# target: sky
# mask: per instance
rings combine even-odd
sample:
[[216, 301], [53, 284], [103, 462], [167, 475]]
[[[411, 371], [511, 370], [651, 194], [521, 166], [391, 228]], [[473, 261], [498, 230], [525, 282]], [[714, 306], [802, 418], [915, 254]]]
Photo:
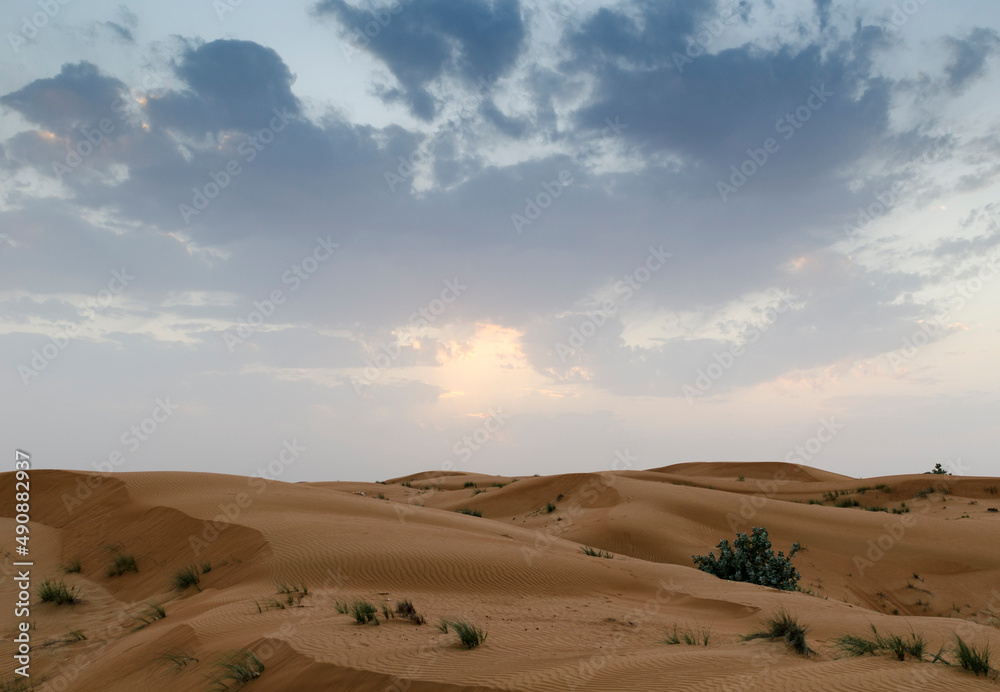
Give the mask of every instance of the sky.
[[17, 0], [0, 19], [0, 434], [9, 448], [30, 451], [35, 467], [107, 471], [205, 471], [292, 480], [378, 480], [431, 470], [523, 475], [654, 467], [690, 461], [791, 461], [859, 477], [928, 471], [938, 462], [963, 476], [1000, 474], [1000, 280], [1000, 4], [986, 1], [570, 0], [427, 0], [260, 3], [225, 0], [130, 3], [71, 0]]

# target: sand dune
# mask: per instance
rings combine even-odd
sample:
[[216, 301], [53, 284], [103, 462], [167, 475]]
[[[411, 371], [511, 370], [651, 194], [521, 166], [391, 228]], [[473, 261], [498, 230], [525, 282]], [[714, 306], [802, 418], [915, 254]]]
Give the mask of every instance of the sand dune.
[[[1000, 645], [1000, 521], [997, 479], [918, 475], [856, 480], [801, 465], [770, 463], [680, 464], [653, 470], [510, 478], [455, 472], [426, 472], [377, 483], [286, 483], [212, 474], [136, 473], [99, 476], [63, 471], [32, 472], [32, 534], [33, 584], [52, 577], [79, 588], [84, 599], [75, 605], [33, 604], [32, 679], [41, 690], [208, 690], [222, 657], [250, 650], [265, 664], [261, 676], [245, 685], [248, 690], [801, 690], [993, 689], [993, 682], [953, 666], [878, 656], [844, 657], [833, 645], [838, 636], [879, 631], [923, 634], [933, 654], [956, 633], [978, 644]], [[800, 542], [801, 592], [787, 592], [718, 579], [695, 569], [690, 558], [753, 526], [767, 526], [776, 550]], [[804, 659], [781, 643], [740, 638], [778, 607], [785, 607], [806, 624], [814, 655]], [[421, 627], [401, 618], [361, 626], [334, 606], [356, 596], [387, 607], [407, 597], [428, 621]], [[488, 631], [484, 645], [467, 651], [434, 624], [461, 616]], [[674, 625], [710, 630], [709, 646], [665, 645], [665, 629]], [[14, 536], [13, 476], [0, 474], [0, 523], [5, 536]], [[4, 625], [0, 679], [10, 680], [14, 666], [11, 625]], [[170, 584], [175, 573], [193, 564], [201, 582], [180, 592]], [[134, 556], [138, 571], [109, 577], [106, 569], [118, 554]], [[161, 603], [167, 615], [138, 630], [135, 616]], [[13, 579], [0, 586], [3, 602], [15, 601]], [[612, 552], [614, 559], [586, 556], [582, 545]], [[9, 574], [13, 542], [0, 545]], [[76, 561], [79, 573], [60, 569]]]

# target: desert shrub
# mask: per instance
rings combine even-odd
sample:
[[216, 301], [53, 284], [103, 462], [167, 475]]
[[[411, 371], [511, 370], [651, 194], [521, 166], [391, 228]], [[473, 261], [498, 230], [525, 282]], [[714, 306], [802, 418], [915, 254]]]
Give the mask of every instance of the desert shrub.
[[425, 617], [417, 613], [411, 601], [407, 599], [404, 599], [397, 602], [396, 607], [396, 613], [401, 617], [409, 620], [420, 626], [425, 623]]
[[696, 631], [689, 628], [679, 629], [675, 622], [672, 629], [666, 630], [666, 638], [662, 642], [669, 645], [685, 644], [693, 646], [702, 645], [707, 647], [710, 640], [711, 628], [702, 628]]
[[465, 508], [462, 508], [455, 510], [458, 513], [466, 515], [478, 517], [482, 517], [482, 514], [480, 510]]
[[67, 587], [65, 583], [61, 580], [55, 580], [45, 579], [40, 585], [38, 589], [37, 594], [41, 602], [52, 602], [58, 605], [68, 604], [72, 605], [78, 603], [82, 600], [78, 587]]
[[183, 591], [191, 586], [195, 586], [200, 591], [199, 582], [200, 584], [200, 571], [198, 567], [194, 565], [190, 565], [180, 569], [172, 575], [172, 585], [175, 590], [179, 591]]
[[107, 577], [113, 577], [120, 576], [128, 572], [138, 573], [136, 561], [133, 555], [117, 553], [106, 571]]
[[870, 638], [856, 635], [845, 635], [835, 640], [835, 646], [845, 653], [852, 656], [859, 656], [867, 654], [874, 655], [884, 652], [890, 653], [901, 661], [905, 660], [907, 654], [919, 660], [923, 660], [926, 644], [925, 639], [911, 630], [908, 636], [895, 634], [883, 635], [878, 632], [875, 626], [871, 625], [872, 636]]
[[252, 680], [259, 678], [266, 668], [256, 655], [247, 649], [243, 649], [217, 662], [214, 666], [219, 672], [210, 679], [215, 685], [217, 690], [224, 690], [237, 689]]
[[800, 624], [796, 618], [783, 609], [780, 609], [771, 615], [765, 617], [763, 629], [742, 636], [744, 640], [762, 639], [777, 640], [784, 640], [793, 650], [802, 655], [807, 656], [813, 652], [808, 646], [805, 638], [808, 628]]
[[956, 633], [954, 652], [958, 660], [963, 669], [973, 671], [977, 677], [981, 672], [984, 676], [988, 676], [990, 672], [990, 665], [991, 653], [988, 643], [981, 648], [966, 642]]
[[936, 463], [934, 469], [926, 473], [930, 474], [939, 475], [951, 475], [943, 468], [941, 463]]
[[80, 573], [81, 569], [81, 563], [79, 559], [75, 559], [62, 566], [63, 572], [68, 574], [71, 573]]
[[350, 613], [358, 624], [366, 624], [370, 622], [378, 623], [376, 614], [377, 610], [373, 604], [367, 601], [360, 599], [356, 599], [350, 603], [349, 608]]
[[607, 551], [597, 549], [587, 546], [582, 546], [582, 552], [587, 555], [590, 556], [600, 557], [609, 559], [613, 559], [614, 555]]
[[457, 619], [448, 623], [458, 636], [461, 643], [465, 648], [470, 649], [477, 647], [485, 641], [487, 634], [481, 629], [475, 626], [463, 619]]
[[552, 502], [548, 502], [545, 507], [545, 511], [546, 513], [550, 513], [554, 512], [557, 508], [556, 504]]
[[987, 486], [985, 489], [987, 492], [993, 495], [997, 495], [998, 493], [998, 487], [997, 485], [993, 485], [991, 486]]
[[799, 550], [799, 543], [793, 543], [788, 558], [780, 551], [775, 555], [772, 549], [767, 530], [762, 527], [753, 527], [750, 537], [745, 533], [738, 533], [732, 547], [725, 538], [718, 543], [719, 557], [710, 552], [707, 556], [692, 556], [693, 561], [699, 570], [707, 572], [723, 579], [753, 583], [785, 590], [795, 590], [801, 575], [793, 566], [791, 559]]
[[861, 505], [857, 499], [850, 498], [846, 498], [836, 501], [835, 506], [840, 508], [844, 508], [857, 507]]
[[476, 488], [477, 486], [475, 482], [468, 481], [464, 483], [463, 488]]

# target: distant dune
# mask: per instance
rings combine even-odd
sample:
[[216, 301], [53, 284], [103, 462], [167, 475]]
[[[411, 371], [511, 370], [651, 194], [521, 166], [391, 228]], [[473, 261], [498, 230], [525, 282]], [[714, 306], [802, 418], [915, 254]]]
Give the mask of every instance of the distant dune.
[[[647, 470], [510, 478], [458, 472], [423, 472], [381, 483], [287, 483], [215, 474], [158, 472], [99, 475], [64, 471], [32, 471], [32, 680], [38, 690], [209, 690], [224, 657], [253, 651], [264, 670], [243, 689], [298, 692], [317, 690], [955, 690], [997, 689], [994, 681], [930, 660], [945, 645], [945, 660], [955, 633], [1000, 655], [1000, 512], [999, 479], [924, 475], [855, 479], [793, 463], [698, 463]], [[766, 526], [777, 551], [799, 542], [800, 591], [787, 592], [715, 578], [694, 568], [691, 557], [756, 526]], [[918, 633], [928, 641], [924, 662], [887, 656], [846, 657], [834, 644], [841, 635], [869, 635], [872, 624], [884, 633]], [[807, 626], [811, 657], [797, 655], [781, 642], [741, 639], [781, 606]], [[6, 569], [0, 592], [5, 611], [14, 601], [14, 477], [0, 473], [0, 547]], [[77, 604], [40, 603], [36, 591], [44, 578], [60, 579], [83, 595]], [[472, 650], [460, 646], [453, 626], [443, 633], [437, 623], [462, 617], [486, 631], [487, 641]], [[12, 680], [15, 633], [5, 614], [0, 652], [0, 681]], [[357, 598], [375, 604], [380, 625], [358, 623], [336, 605]], [[682, 630], [710, 630], [708, 646], [662, 643], [675, 624]], [[427, 624], [381, 614], [408, 598]], [[137, 570], [109, 577], [108, 566], [130, 556]], [[191, 585], [181, 590], [172, 583], [186, 567]], [[613, 554], [613, 559], [585, 555], [583, 546]], [[166, 617], [149, 616], [160, 603]]]

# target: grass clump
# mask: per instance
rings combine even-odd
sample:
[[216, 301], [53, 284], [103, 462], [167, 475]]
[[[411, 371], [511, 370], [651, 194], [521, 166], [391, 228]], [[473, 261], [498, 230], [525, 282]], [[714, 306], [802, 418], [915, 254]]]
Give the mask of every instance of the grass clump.
[[62, 566], [62, 571], [67, 574], [74, 573], [81, 573], [81, 562], [79, 559], [75, 559]]
[[114, 577], [121, 576], [128, 572], [139, 573], [134, 555], [117, 553], [106, 571], [107, 577]]
[[471, 516], [478, 517], [482, 517], [482, 514], [480, 510], [465, 508], [462, 508], [455, 510], [458, 513]]
[[856, 499], [852, 498], [845, 498], [836, 501], [835, 506], [839, 508], [845, 508], [856, 507], [860, 506], [860, 502]]
[[460, 618], [456, 620], [446, 622], [442, 621], [443, 628], [442, 631], [446, 632], [449, 625], [453, 631], [457, 634], [460, 642], [465, 648], [470, 649], [476, 648], [486, 640], [487, 635], [483, 630]]
[[194, 565], [190, 565], [178, 570], [172, 577], [172, 585], [175, 590], [180, 591], [184, 591], [191, 586], [196, 587], [200, 592], [200, 571], [198, 567]]
[[134, 632], [143, 629], [156, 621], [166, 617], [165, 609], [156, 601], [147, 603], [148, 608], [139, 615], [134, 616], [139, 625], [132, 630]]
[[956, 634], [954, 652], [961, 667], [966, 670], [973, 671], [977, 677], [980, 673], [987, 677], [990, 672], [991, 651], [988, 644], [980, 648], [973, 644], [965, 642], [960, 636]]
[[614, 555], [607, 551], [602, 550], [593, 548], [588, 546], [582, 546], [582, 552], [587, 555], [590, 556], [600, 557], [609, 559], [613, 559]]
[[808, 646], [805, 638], [808, 628], [800, 624], [795, 617], [782, 608], [764, 618], [763, 629], [742, 636], [743, 640], [763, 639], [774, 640], [784, 640], [795, 652], [808, 657], [812, 651]]
[[55, 580], [45, 579], [40, 585], [38, 589], [37, 594], [41, 602], [51, 602], [57, 605], [69, 604], [74, 605], [82, 600], [78, 587], [67, 587], [65, 583], [61, 580]]
[[477, 486], [478, 485], [474, 482], [468, 481], [464, 483], [463, 488], [463, 489], [470, 488], [476, 488]]
[[366, 624], [370, 622], [378, 623], [376, 607], [370, 602], [360, 599], [356, 599], [348, 605], [348, 610], [358, 624]]
[[898, 660], [903, 661], [909, 655], [918, 660], [923, 660], [926, 647], [926, 642], [922, 635], [917, 634], [911, 630], [908, 636], [895, 634], [883, 635], [878, 632], [876, 627], [871, 625], [872, 637], [866, 637], [855, 635], [845, 635], [835, 640], [835, 646], [849, 656], [876, 655], [882, 653], [889, 653], [895, 656]]
[[409, 599], [405, 599], [397, 602], [396, 607], [396, 613], [402, 617], [411, 621], [418, 626], [424, 624], [425, 620], [424, 616], [417, 613], [413, 605]]
[[200, 569], [202, 574], [206, 574], [212, 571], [212, 565], [210, 561], [206, 561], [201, 563]]
[[725, 538], [718, 543], [719, 557], [710, 552], [708, 556], [691, 556], [698, 569], [728, 580], [754, 583], [784, 590], [794, 590], [801, 576], [790, 561], [800, 548], [799, 543], [793, 543], [788, 558], [780, 551], [774, 555], [766, 528], [753, 526], [750, 537], [745, 533], [738, 533], [732, 547]]
[[666, 639], [662, 642], [669, 645], [675, 645], [682, 644], [694, 646], [702, 645], [707, 647], [710, 640], [711, 628], [702, 628], [696, 631], [687, 628], [680, 630], [675, 622], [672, 629], [666, 630]]
[[221, 660], [214, 665], [219, 672], [210, 679], [216, 685], [215, 689], [221, 691], [238, 689], [248, 682], [260, 677], [265, 670], [265, 666], [255, 654], [247, 649], [243, 649]]
[[553, 502], [548, 502], [545, 507], [545, 512], [548, 513], [553, 513], [557, 508], [556, 504]]
[[172, 666], [175, 672], [178, 672], [190, 663], [195, 662], [196, 664], [199, 660], [183, 651], [178, 649], [172, 649], [157, 656], [157, 660], [166, 665]]

